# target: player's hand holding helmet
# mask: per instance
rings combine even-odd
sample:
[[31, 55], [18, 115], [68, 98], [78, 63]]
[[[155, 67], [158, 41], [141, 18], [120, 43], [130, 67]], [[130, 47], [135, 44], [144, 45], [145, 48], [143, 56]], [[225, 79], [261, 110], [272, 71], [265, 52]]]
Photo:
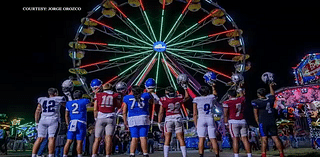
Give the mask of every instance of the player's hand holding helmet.
[[275, 85], [274, 80], [274, 74], [270, 72], [266, 72], [262, 74], [261, 78], [264, 83], [268, 84]]
[[98, 92], [101, 88], [102, 87], [102, 83], [104, 83], [99, 79], [93, 79], [90, 84], [91, 87], [94, 93]]
[[115, 87], [116, 91], [120, 93], [124, 93], [127, 89], [127, 84], [124, 82], [118, 82]]
[[72, 80], [68, 79], [66, 80], [62, 83], [62, 91], [68, 98], [70, 102], [72, 99], [71, 92], [73, 91], [74, 87]]
[[215, 83], [214, 83], [216, 80], [216, 74], [213, 72], [210, 71], [206, 73], [203, 77], [205, 79], [205, 83], [206, 83], [211, 86], [215, 85]]
[[177, 83], [182, 87], [185, 89], [187, 89], [188, 85], [187, 87], [188, 79], [188, 78], [186, 74], [182, 74], [178, 75], [177, 79]]

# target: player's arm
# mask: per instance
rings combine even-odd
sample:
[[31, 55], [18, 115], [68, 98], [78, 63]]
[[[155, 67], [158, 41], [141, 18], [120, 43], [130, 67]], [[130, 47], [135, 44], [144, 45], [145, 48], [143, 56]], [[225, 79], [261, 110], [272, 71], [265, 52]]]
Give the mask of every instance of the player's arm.
[[197, 127], [197, 121], [198, 117], [197, 104], [195, 103], [193, 103], [193, 118], [195, 127]]
[[39, 123], [40, 116], [41, 112], [41, 106], [39, 103], [38, 105], [35, 112], [35, 123]]
[[69, 112], [66, 107], [65, 116], [65, 120], [68, 127], [70, 120], [70, 116], [69, 118], [70, 114]]
[[97, 100], [95, 100], [94, 103], [94, 117], [96, 120], [98, 113], [98, 109]]
[[158, 123], [161, 123], [162, 121], [163, 116], [164, 112], [164, 109], [162, 105], [160, 105], [158, 116]]
[[259, 124], [259, 117], [258, 119], [259, 115], [258, 110], [257, 108], [254, 108], [254, 115], [256, 123]]
[[123, 101], [122, 107], [123, 113], [123, 118], [124, 124], [127, 128], [128, 125], [127, 118], [128, 107]]
[[270, 91], [270, 95], [275, 95], [275, 90], [274, 92], [273, 86], [276, 84], [272, 82], [272, 83], [269, 84]]
[[212, 87], [212, 94], [216, 96], [217, 94], [217, 92], [215, 88], [215, 84], [213, 83], [211, 87]]
[[227, 124], [228, 124], [228, 110], [229, 112], [228, 107], [223, 107], [224, 115], [224, 123]]
[[187, 102], [185, 101], [189, 100], [190, 97], [188, 92], [186, 87], [184, 90], [185, 94], [183, 102]]

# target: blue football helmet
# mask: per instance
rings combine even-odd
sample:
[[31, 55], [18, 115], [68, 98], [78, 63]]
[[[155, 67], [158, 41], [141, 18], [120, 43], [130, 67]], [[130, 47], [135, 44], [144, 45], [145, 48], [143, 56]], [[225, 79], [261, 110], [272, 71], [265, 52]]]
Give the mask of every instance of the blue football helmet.
[[96, 90], [97, 88], [101, 88], [103, 82], [99, 79], [93, 79], [90, 84], [90, 85], [92, 89], [92, 90]]
[[145, 83], [145, 88], [149, 89], [153, 89], [156, 88], [156, 83], [154, 79], [152, 78], [148, 78]]
[[216, 80], [216, 74], [213, 72], [210, 71], [206, 73], [203, 77], [205, 79], [205, 83], [210, 84], [208, 85], [212, 85]]

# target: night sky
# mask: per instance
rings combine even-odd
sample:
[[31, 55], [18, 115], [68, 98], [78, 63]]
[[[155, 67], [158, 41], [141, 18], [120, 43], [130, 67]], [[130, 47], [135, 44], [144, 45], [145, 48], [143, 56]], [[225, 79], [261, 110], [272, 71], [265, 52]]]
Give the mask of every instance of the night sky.
[[[2, 64], [1, 87], [0, 113], [4, 113], [8, 114], [10, 118], [17, 117], [22, 117], [32, 120], [36, 106], [36, 101], [39, 96], [46, 96], [46, 92], [49, 87], [56, 87], [61, 89], [61, 83], [70, 76], [68, 69], [72, 67], [71, 60], [68, 54], [69, 47], [68, 42], [72, 41], [80, 23], [80, 19], [86, 15], [88, 11], [101, 2], [100, 0], [92, 0], [88, 1], [74, 0], [36, 1], [30, 0], [28, 1], [21, 1], [8, 11], [5, 16], [11, 18], [7, 21], [3, 21], [2, 24], [7, 29], [3, 29], [3, 33], [9, 32], [10, 36], [7, 38], [8, 44], [4, 44], [2, 48], [3, 54], [1, 64]], [[320, 50], [320, 34], [318, 22], [318, 4], [314, 1], [298, 1], [298, 3], [291, 1], [280, 2], [274, 1], [264, 1], [248, 0], [244, 1], [224, 0], [218, 0], [219, 5], [225, 9], [235, 21], [238, 27], [242, 29], [246, 47], [246, 51], [251, 57], [252, 69], [245, 74], [245, 80], [247, 84], [247, 99], [251, 100], [256, 97], [255, 92], [257, 88], [265, 86], [260, 79], [262, 73], [268, 71], [273, 72], [277, 79], [277, 88], [294, 85], [294, 77], [291, 70], [301, 59], [304, 55]], [[36, 11], [31, 12], [23, 11], [22, 8], [31, 6], [40, 7], [82, 7], [81, 11], [40, 12]], [[221, 91], [227, 88], [220, 85]]]

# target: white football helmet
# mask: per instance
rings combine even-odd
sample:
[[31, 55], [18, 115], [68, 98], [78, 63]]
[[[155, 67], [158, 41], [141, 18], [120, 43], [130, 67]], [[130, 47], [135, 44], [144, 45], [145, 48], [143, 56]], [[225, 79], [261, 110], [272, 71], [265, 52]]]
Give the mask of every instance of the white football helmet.
[[272, 82], [274, 82], [274, 74], [270, 72], [266, 72], [262, 74], [261, 78], [263, 82], [267, 84], [268, 82], [268, 84]]
[[182, 74], [178, 75], [177, 79], [177, 83], [181, 85], [182, 84], [187, 84], [188, 80], [188, 78], [186, 74]]
[[73, 91], [74, 86], [72, 80], [68, 79], [66, 80], [62, 83], [62, 90], [65, 94], [65, 92], [69, 92]]
[[240, 74], [236, 73], [232, 75], [231, 78], [232, 82], [236, 84], [237, 84], [244, 80], [243, 76]]
[[127, 88], [127, 84], [124, 82], [118, 82], [115, 87], [116, 91], [119, 92], [124, 92]]

